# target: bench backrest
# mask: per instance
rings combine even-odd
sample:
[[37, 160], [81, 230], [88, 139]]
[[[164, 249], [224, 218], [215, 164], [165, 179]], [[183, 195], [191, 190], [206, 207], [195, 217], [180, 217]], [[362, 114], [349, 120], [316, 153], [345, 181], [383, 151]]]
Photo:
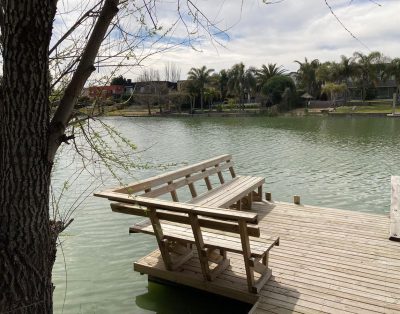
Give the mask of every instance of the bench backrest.
[[173, 201], [177, 202], [179, 201], [176, 190], [187, 185], [193, 198], [197, 196], [197, 194], [194, 182], [201, 180], [205, 181], [208, 190], [212, 190], [212, 186], [209, 177], [213, 175], [217, 175], [220, 183], [222, 184], [226, 181], [222, 172], [228, 169], [232, 178], [236, 177], [233, 167], [232, 155], [222, 155], [193, 165], [192, 165], [147, 179], [131, 184], [126, 187], [114, 190], [114, 192], [128, 194], [138, 194], [138, 192], [143, 192], [140, 196], [155, 198], [164, 194], [170, 193]]
[[[209, 209], [207, 214], [203, 209], [202, 215], [197, 215], [198, 211], [183, 211], [179, 212], [171, 210], [159, 209], [153, 209], [154, 213], [160, 221], [161, 220], [188, 225], [192, 225], [193, 222], [189, 214], [193, 214], [197, 217], [200, 227], [201, 227], [233, 233], [240, 234], [241, 232], [239, 227], [238, 220], [252, 221], [257, 215], [253, 213], [247, 213], [233, 210], [229, 210], [229, 215], [230, 221], [218, 219], [213, 213], [213, 211]], [[146, 217], [150, 217], [150, 211], [148, 208], [141, 206], [132, 204], [120, 203], [112, 203], [110, 204], [112, 211], [122, 213]], [[258, 225], [252, 225], [246, 224], [247, 233], [249, 236], [258, 237], [260, 236], [260, 230]], [[217, 210], [221, 212], [221, 209]]]

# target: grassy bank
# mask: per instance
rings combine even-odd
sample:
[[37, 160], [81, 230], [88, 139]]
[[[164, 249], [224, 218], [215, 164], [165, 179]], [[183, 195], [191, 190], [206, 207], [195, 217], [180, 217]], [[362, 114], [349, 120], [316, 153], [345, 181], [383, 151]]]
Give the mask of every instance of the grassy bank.
[[392, 106], [387, 104], [380, 104], [376, 105], [372, 105], [352, 106], [344, 106], [336, 108], [335, 112], [333, 113], [342, 113], [351, 114], [364, 113], [362, 114], [369, 113], [391, 113], [392, 111]]

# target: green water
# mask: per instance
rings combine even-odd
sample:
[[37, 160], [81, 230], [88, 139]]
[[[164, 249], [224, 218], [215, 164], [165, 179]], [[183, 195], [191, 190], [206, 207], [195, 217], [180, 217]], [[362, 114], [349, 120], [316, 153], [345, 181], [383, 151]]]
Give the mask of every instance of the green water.
[[[390, 175], [400, 175], [400, 119], [370, 118], [337, 118], [321, 117], [299, 118], [253, 118], [189, 118], [108, 118], [103, 120], [113, 126], [137, 144], [142, 160], [157, 164], [176, 163], [179, 167], [183, 162], [194, 163], [220, 154], [229, 153], [234, 155], [237, 173], [266, 177], [265, 190], [272, 192], [273, 199], [289, 202], [294, 194], [302, 195], [302, 203], [384, 214], [389, 211], [390, 197]], [[213, 313], [217, 311], [227, 313], [244, 313], [247, 306], [229, 302], [225, 299], [196, 293], [191, 290], [148, 283], [146, 277], [132, 271], [132, 262], [157, 248], [153, 237], [140, 234], [128, 236], [128, 227], [140, 218], [110, 212], [108, 201], [90, 196], [74, 213], [75, 221], [61, 238], [62, 246], [59, 250], [53, 274], [56, 289], [54, 293], [55, 313], [76, 313]], [[119, 184], [103, 168], [96, 168], [90, 170], [96, 174], [96, 180], [85, 172], [66, 193], [67, 203], [71, 204], [90, 184], [99, 190]], [[66, 151], [58, 166], [53, 179], [55, 189], [60, 189], [66, 179], [80, 171], [83, 163]], [[163, 172], [157, 168], [139, 170], [124, 180], [130, 182]]]

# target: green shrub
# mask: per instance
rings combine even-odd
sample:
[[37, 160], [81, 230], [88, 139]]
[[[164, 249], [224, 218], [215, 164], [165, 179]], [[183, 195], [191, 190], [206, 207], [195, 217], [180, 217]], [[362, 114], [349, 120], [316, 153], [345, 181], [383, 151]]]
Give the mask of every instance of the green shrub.
[[274, 104], [278, 104], [281, 102], [283, 94], [287, 88], [291, 91], [295, 93], [295, 85], [293, 81], [290, 77], [283, 75], [277, 75], [268, 80], [263, 86], [262, 89], [262, 93], [269, 96], [273, 103]]

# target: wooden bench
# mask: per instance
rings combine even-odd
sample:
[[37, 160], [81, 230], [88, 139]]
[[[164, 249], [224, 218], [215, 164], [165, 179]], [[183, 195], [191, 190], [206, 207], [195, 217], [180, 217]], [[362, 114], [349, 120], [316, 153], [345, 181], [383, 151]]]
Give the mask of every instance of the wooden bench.
[[[132, 184], [122, 188], [111, 189], [94, 194], [119, 203], [111, 203], [112, 211], [150, 218], [131, 227], [130, 233], [147, 233], [155, 236], [165, 265], [168, 270], [175, 270], [193, 256], [193, 245], [195, 245], [198, 254], [203, 275], [206, 280], [213, 280], [218, 274], [230, 265], [226, 253], [231, 252], [243, 255], [249, 291], [257, 293], [270, 276], [272, 271], [268, 268], [268, 260], [269, 250], [279, 243], [279, 238], [260, 238], [260, 231], [257, 225], [257, 217], [255, 213], [240, 211], [244, 209], [251, 209], [252, 201], [261, 201], [264, 178], [247, 176], [236, 176], [231, 155], [224, 155]], [[178, 197], [177, 190], [184, 187], [189, 189], [192, 198], [185, 202], [180, 202]], [[198, 195], [195, 184], [203, 179], [208, 191]], [[210, 179], [213, 175], [218, 177], [218, 186], [214, 187]], [[166, 194], [170, 194], [172, 201], [156, 198]], [[229, 171], [230, 179], [222, 174]]]
[[203, 207], [180, 203], [138, 197], [132, 204], [122, 203], [111, 203], [112, 211], [128, 214], [141, 216], [150, 218], [130, 227], [130, 233], [145, 233], [155, 236], [165, 265], [168, 270], [176, 270], [184, 263], [193, 257], [194, 247], [197, 251], [204, 279], [211, 281], [230, 265], [226, 252], [233, 252], [243, 255], [249, 292], [257, 293], [271, 276], [271, 270], [268, 266], [269, 251], [275, 245], [279, 245], [279, 238], [260, 238], [260, 230], [257, 224], [257, 214], [229, 209]]
[[[133, 195], [137, 195], [152, 198], [156, 198], [166, 194], [170, 194], [173, 201], [178, 202], [179, 200], [177, 190], [181, 188], [188, 188], [192, 197], [188, 202], [192, 204], [198, 204], [204, 206], [241, 209], [251, 209], [251, 205], [253, 201], [261, 201], [262, 197], [262, 186], [265, 181], [263, 177], [237, 176], [233, 168], [234, 164], [231, 155], [223, 155], [205, 161], [147, 179], [131, 184], [123, 188], [109, 190], [103, 192], [112, 192]], [[203, 180], [208, 190], [198, 196], [195, 184]], [[213, 187], [210, 178], [212, 176], [218, 176], [218, 185]], [[229, 171], [230, 179], [223, 175], [224, 170]]]

